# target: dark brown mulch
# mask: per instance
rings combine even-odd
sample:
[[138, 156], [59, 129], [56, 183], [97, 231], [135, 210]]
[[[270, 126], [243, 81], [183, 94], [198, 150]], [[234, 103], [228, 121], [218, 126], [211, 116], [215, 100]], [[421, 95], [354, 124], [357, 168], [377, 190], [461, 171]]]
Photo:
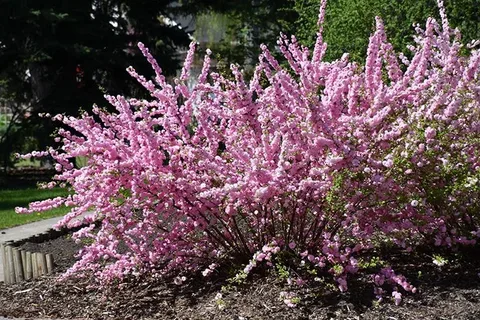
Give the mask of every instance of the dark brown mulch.
[[[349, 292], [343, 294], [314, 283], [301, 288], [290, 287], [276, 276], [256, 276], [240, 287], [221, 288], [226, 283], [218, 278], [212, 282], [196, 282], [181, 288], [169, 283], [152, 280], [136, 280], [100, 291], [89, 285], [88, 280], [71, 280], [58, 283], [52, 276], [11, 286], [0, 284], [0, 316], [34, 318], [140, 319], [289, 319], [387, 319], [392, 320], [409, 319], [480, 319], [480, 262], [478, 250], [449, 256], [450, 263], [441, 268], [432, 264], [428, 253], [420, 253], [413, 257], [404, 254], [392, 255], [388, 258], [398, 265], [398, 270], [404, 272], [419, 289], [418, 293], [406, 296], [401, 305], [396, 307], [389, 298], [377, 306], [373, 302], [372, 286], [361, 279], [351, 282]], [[81, 247], [65, 236], [58, 239], [39, 244], [27, 243], [22, 247], [32, 251], [54, 253], [58, 271], [64, 271], [75, 261], [74, 254]], [[279, 297], [282, 291], [296, 292], [301, 299], [296, 308], [288, 308]], [[216, 298], [220, 292], [222, 296], [220, 300]], [[413, 260], [415, 265], [407, 264]]]

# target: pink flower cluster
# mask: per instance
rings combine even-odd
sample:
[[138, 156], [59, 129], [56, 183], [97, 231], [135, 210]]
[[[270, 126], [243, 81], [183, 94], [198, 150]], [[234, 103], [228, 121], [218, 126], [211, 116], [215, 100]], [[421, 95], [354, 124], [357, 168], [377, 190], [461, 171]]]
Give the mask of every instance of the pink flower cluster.
[[383, 299], [384, 291], [381, 287], [386, 283], [388, 283], [393, 286], [394, 289], [392, 293], [392, 296], [396, 305], [400, 304], [402, 300], [402, 294], [398, 290], [398, 286], [402, 287], [405, 291], [415, 293], [416, 293], [418, 289], [409, 284], [404, 276], [398, 275], [389, 267], [385, 267], [387, 268], [382, 268], [378, 274], [374, 275], [373, 279], [375, 285], [374, 292], [379, 300], [380, 301]]
[[[332, 273], [342, 291], [347, 290], [347, 277], [358, 271], [357, 254], [385, 242], [410, 250], [425, 241], [444, 246], [475, 243], [479, 235], [480, 123], [480, 51], [473, 49], [463, 56], [459, 32], [450, 28], [440, 0], [441, 24], [429, 18], [424, 29], [417, 28], [416, 45], [411, 47], [411, 60], [402, 54], [396, 54], [387, 39], [381, 19], [376, 19], [376, 31], [371, 35], [365, 65], [349, 62], [347, 54], [332, 62], [322, 61], [326, 47], [320, 31], [312, 54], [293, 37], [281, 36], [277, 45], [290, 65], [284, 68], [264, 45], [251, 81], [246, 81], [238, 66], [231, 65], [231, 77], [210, 71], [210, 51], [205, 57], [202, 71], [191, 91], [186, 85], [195, 47], [191, 45], [181, 76], [173, 85], [167, 82], [157, 62], [142, 44], [138, 46], [156, 72], [152, 80], [140, 75], [131, 67], [127, 70], [152, 95], [149, 100], [110, 96], [105, 97], [117, 111], [111, 113], [94, 106], [93, 115], [85, 114], [78, 118], [58, 116], [53, 117], [73, 129], [58, 131], [63, 147], [47, 152], [56, 160], [57, 180], [71, 184], [75, 195], [34, 204], [18, 212], [31, 212], [64, 204], [73, 207], [58, 226], [72, 225], [72, 218], [86, 212], [92, 212], [88, 220], [102, 222], [98, 233], [93, 232], [93, 225], [76, 233], [76, 238], [91, 238], [94, 242], [81, 251], [81, 258], [68, 274], [93, 271], [103, 283], [132, 274], [160, 274], [202, 271], [207, 275], [227, 259], [255, 263], [268, 260], [273, 252], [284, 250], [295, 253], [304, 261]], [[406, 283], [385, 271], [377, 280], [383, 283], [388, 278], [407, 290], [414, 290]], [[76, 169], [71, 161], [76, 157], [86, 157], [88, 165]], [[322, 30], [325, 6], [323, 0], [318, 22]]]

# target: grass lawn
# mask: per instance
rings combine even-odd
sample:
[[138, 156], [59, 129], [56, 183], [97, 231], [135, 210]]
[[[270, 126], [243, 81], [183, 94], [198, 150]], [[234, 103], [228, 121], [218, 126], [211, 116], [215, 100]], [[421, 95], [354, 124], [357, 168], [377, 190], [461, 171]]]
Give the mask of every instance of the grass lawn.
[[37, 168], [41, 167], [41, 162], [37, 159], [17, 159], [15, 164], [14, 167], [16, 168], [29, 167], [33, 167]]
[[62, 215], [69, 211], [69, 208], [63, 207], [46, 212], [30, 214], [18, 214], [14, 212], [15, 207], [20, 206], [20, 207], [27, 206], [29, 202], [46, 199], [59, 196], [65, 196], [69, 192], [65, 189], [59, 188], [42, 190], [34, 188], [28, 188], [30, 189], [7, 190], [0, 190], [0, 230], [14, 226], [25, 224], [31, 222]]

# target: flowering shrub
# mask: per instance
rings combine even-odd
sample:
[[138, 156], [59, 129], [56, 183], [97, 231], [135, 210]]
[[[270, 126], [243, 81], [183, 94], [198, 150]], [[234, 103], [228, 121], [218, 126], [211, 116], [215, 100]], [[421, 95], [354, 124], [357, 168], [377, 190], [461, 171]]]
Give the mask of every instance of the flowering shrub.
[[[106, 96], [117, 112], [108, 112], [95, 106], [92, 115], [85, 114], [79, 118], [54, 116], [73, 130], [60, 130], [58, 139], [64, 147], [47, 151], [57, 162], [57, 181], [70, 183], [75, 195], [30, 204], [29, 209], [17, 209], [24, 213], [47, 209], [65, 204], [73, 208], [58, 225], [73, 225], [72, 218], [91, 210], [89, 221], [101, 221], [100, 230], [95, 234], [93, 224], [76, 232], [75, 238], [93, 238], [93, 243], [81, 251], [81, 258], [67, 274], [91, 270], [104, 282], [136, 273], [175, 274], [180, 285], [189, 272], [200, 271], [207, 276], [219, 265], [232, 259], [245, 263], [246, 275], [258, 264], [269, 262], [278, 252], [290, 252], [306, 265], [331, 272], [341, 291], [347, 290], [347, 276], [358, 271], [357, 255], [385, 241], [409, 250], [425, 241], [444, 246], [475, 243], [479, 235], [480, 119], [479, 50], [471, 49], [469, 55], [461, 56], [460, 32], [450, 29], [442, 4], [439, 0], [442, 24], [428, 18], [424, 30], [417, 26], [416, 45], [411, 47], [411, 59], [395, 53], [387, 40], [381, 19], [376, 19], [376, 31], [371, 36], [365, 66], [349, 62], [347, 54], [333, 62], [322, 61], [327, 45], [321, 38], [326, 1], [321, 2], [317, 40], [312, 54], [292, 37], [281, 36], [278, 45], [289, 65], [283, 68], [264, 45], [252, 79], [247, 83], [237, 65], [231, 65], [231, 78], [210, 71], [210, 51], [205, 57], [203, 68], [193, 89], [189, 90], [186, 84], [194, 52], [194, 43], [190, 48], [180, 77], [172, 84], [167, 83], [158, 64], [141, 42], [138, 46], [155, 70], [155, 82], [137, 74], [133, 68], [127, 69], [151, 94], [151, 100]], [[387, 266], [374, 277], [378, 287], [387, 282], [411, 292], [414, 288]], [[88, 164], [80, 169], [71, 165], [74, 157], [87, 157]], [[395, 302], [399, 301], [401, 293], [394, 291]]]

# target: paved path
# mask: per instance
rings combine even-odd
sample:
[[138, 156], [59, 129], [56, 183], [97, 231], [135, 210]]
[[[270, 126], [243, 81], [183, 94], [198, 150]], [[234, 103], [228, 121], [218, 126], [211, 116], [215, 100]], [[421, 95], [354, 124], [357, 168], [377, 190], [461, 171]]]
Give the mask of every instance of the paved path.
[[[24, 239], [48, 231], [54, 225], [64, 217], [60, 216], [31, 223], [7, 229], [0, 230], [0, 244], [8, 241], [16, 241]], [[0, 282], [3, 282], [4, 277], [2, 256], [0, 253]], [[2, 320], [1, 316], [0, 320]]]
[[62, 219], [64, 217], [62, 216], [56, 217], [38, 221], [15, 227], [7, 229], [0, 230], [0, 244], [8, 241], [14, 241], [21, 240], [46, 231], [52, 228], [52, 226]]

